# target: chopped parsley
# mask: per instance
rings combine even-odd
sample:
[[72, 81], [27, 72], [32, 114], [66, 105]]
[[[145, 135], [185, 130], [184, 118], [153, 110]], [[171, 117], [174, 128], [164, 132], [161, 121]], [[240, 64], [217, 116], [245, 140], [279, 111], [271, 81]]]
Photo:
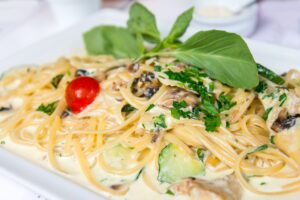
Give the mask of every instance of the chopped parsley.
[[261, 182], [260, 185], [263, 186], [261, 185], [266, 185], [266, 182]]
[[231, 101], [231, 98], [223, 92], [219, 95], [219, 98], [217, 102], [219, 110], [219, 112], [225, 111], [230, 109], [231, 108], [236, 105], [236, 102]]
[[199, 107], [196, 107], [191, 110], [188, 110], [188, 104], [184, 101], [179, 102], [177, 101], [173, 101], [173, 108], [171, 108], [171, 115], [176, 119], [185, 118], [192, 119], [190, 118], [196, 119], [200, 118], [199, 117], [200, 110]]
[[265, 145], [262, 145], [258, 147], [251, 152], [247, 153], [249, 154], [247, 155], [255, 153], [268, 149], [268, 145], [267, 144], [263, 144]]
[[5, 141], [1, 141], [0, 144], [3, 145], [5, 144]]
[[267, 120], [269, 115], [273, 108], [271, 107], [269, 107], [269, 109], [268, 107], [263, 115], [263, 119], [266, 121]]
[[162, 128], [167, 128], [167, 126], [165, 120], [165, 115], [163, 114], [161, 114], [158, 116], [153, 117], [154, 123], [154, 127], [159, 129]]
[[281, 94], [279, 98], [280, 104], [279, 106], [281, 107], [285, 102], [287, 100], [287, 96], [286, 93], [282, 93], [284, 94]]
[[204, 118], [205, 128], [206, 126], [206, 131], [210, 131], [211, 132], [217, 130], [215, 129], [221, 125], [221, 120], [220, 116], [214, 116], [206, 115]]
[[193, 91], [201, 97], [201, 102], [200, 106], [195, 107], [191, 112], [187, 108], [188, 106], [186, 102], [173, 102], [173, 107], [171, 110], [171, 114], [174, 118], [178, 119], [183, 118], [193, 118], [198, 119], [200, 111], [205, 114], [204, 120], [207, 131], [215, 131], [217, 127], [221, 125], [221, 119], [219, 115], [222, 112], [228, 110], [236, 104], [236, 102], [232, 102], [230, 97], [221, 92], [217, 100], [211, 92], [214, 90], [214, 83], [211, 83], [208, 88], [204, 85], [202, 81], [203, 77], [207, 77], [207, 74], [201, 72], [198, 68], [192, 66], [186, 68], [182, 71], [178, 72], [175, 72], [169, 69], [164, 72], [170, 80], [174, 80], [179, 82], [177, 86]]
[[42, 104], [38, 107], [36, 111], [44, 112], [45, 113], [49, 115], [51, 115], [55, 110], [58, 104], [58, 101], [54, 101], [54, 102], [47, 104], [43, 105], [45, 104]]
[[156, 106], [154, 104], [150, 104], [146, 110], [146, 112], [147, 112], [154, 108]]
[[213, 102], [215, 101], [211, 98], [207, 96], [206, 97], [202, 97], [202, 103], [200, 107], [201, 109], [205, 114], [214, 116], [218, 114], [219, 114], [219, 112], [217, 108], [215, 106]]
[[203, 162], [204, 161], [205, 153], [204, 155], [204, 150], [200, 148], [198, 148], [197, 151], [197, 155], [199, 160]]
[[259, 93], [263, 93], [267, 88], [268, 86], [266, 82], [264, 81], [260, 81], [259, 84], [255, 89], [255, 91]]
[[54, 88], [58, 88], [58, 86], [60, 82], [64, 76], [64, 74], [60, 74], [56, 75], [56, 76], [52, 78], [51, 83]]
[[210, 92], [214, 92], [213, 91], [215, 88], [214, 82], [210, 82], [212, 83], [209, 83], [208, 91]]
[[172, 192], [169, 188], [166, 192], [166, 194], [174, 196], [175, 195], [174, 192]]
[[275, 144], [274, 140], [275, 138], [275, 136], [273, 134], [270, 138], [270, 142], [271, 144]]
[[136, 110], [136, 108], [135, 108], [129, 104], [127, 104], [123, 106], [121, 110], [121, 112], [123, 112], [127, 114], [128, 114]]
[[159, 72], [161, 72], [162, 68], [161, 66], [157, 65], [155, 66], [154, 67], [154, 71]]
[[274, 99], [275, 97], [274, 93], [270, 93], [266, 95], [264, 95], [262, 99], [269, 98], [270, 98]]
[[226, 128], [230, 128], [230, 122], [228, 121], [226, 121]]

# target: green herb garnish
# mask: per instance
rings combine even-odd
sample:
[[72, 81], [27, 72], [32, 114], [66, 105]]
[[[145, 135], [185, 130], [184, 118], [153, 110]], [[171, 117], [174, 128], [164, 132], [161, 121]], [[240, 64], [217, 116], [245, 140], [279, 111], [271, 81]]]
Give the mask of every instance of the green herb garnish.
[[221, 125], [221, 120], [220, 116], [214, 116], [206, 115], [204, 118], [205, 128], [206, 126], [206, 131], [207, 131], [211, 132], [217, 130], [215, 129]]
[[5, 144], [5, 141], [1, 141], [0, 144], [3, 145]]
[[270, 142], [271, 144], [275, 144], [275, 140], [274, 142], [275, 136], [273, 134], [270, 138]]
[[54, 101], [54, 102], [47, 104], [43, 105], [45, 104], [41, 104], [37, 109], [37, 111], [43, 112], [49, 115], [51, 115], [55, 110], [58, 104], [58, 101]]
[[157, 128], [167, 128], [167, 126], [165, 120], [165, 115], [163, 114], [161, 114], [158, 116], [153, 117], [154, 123], [154, 127]]
[[166, 194], [173, 196], [175, 195], [174, 192], [172, 192], [169, 188], [166, 192]]
[[261, 185], [266, 185], [266, 182], [261, 182], [260, 185], [263, 186]]
[[280, 104], [279, 106], [282, 107], [280, 106], [284, 106], [283, 105], [287, 99], [287, 97], [286, 93], [282, 93], [284, 94], [281, 94], [279, 98]]
[[260, 81], [259, 84], [255, 89], [255, 91], [259, 93], [263, 93], [267, 88], [268, 86], [266, 82], [264, 81]]
[[236, 103], [236, 102], [231, 101], [231, 98], [223, 92], [219, 95], [219, 97], [217, 102], [218, 104], [219, 112], [225, 111], [230, 109], [237, 104]]
[[230, 122], [228, 121], [226, 121], [226, 128], [230, 128]]
[[60, 82], [64, 76], [63, 74], [60, 74], [56, 75], [53, 79], [52, 77], [51, 83], [54, 88], [58, 88], [58, 86]]
[[151, 104], [147, 107], [146, 112], [147, 112], [154, 108], [156, 106], [153, 104]]
[[[130, 7], [129, 18], [127, 24], [128, 28], [124, 28], [112, 26], [100, 26], [92, 29], [84, 34], [84, 40], [87, 51], [90, 55], [109, 54], [119, 58], [126, 58], [141, 59], [154, 56], [168, 56], [173, 57], [184, 63], [191, 65], [198, 69], [204, 70], [210, 77], [230, 86], [237, 88], [251, 89], [258, 85], [258, 72], [256, 64], [247, 45], [239, 35], [218, 30], [202, 31], [196, 33], [184, 42], [180, 42], [180, 37], [184, 34], [192, 18], [193, 12], [192, 8], [186, 11], [179, 16], [176, 21], [167, 37], [161, 40], [159, 31], [156, 25], [156, 21], [155, 17], [149, 10], [139, 3], [135, 3]], [[157, 45], [148, 51], [145, 51], [144, 45], [144, 41], [155, 43]]]
[[251, 152], [248, 153], [248, 155], [251, 154], [266, 150], [268, 147], [268, 146], [269, 145], [265, 144], [263, 145], [262, 145], [258, 147]]
[[204, 155], [204, 150], [199, 148], [197, 150], [197, 155], [199, 160], [203, 162], [204, 161], [205, 153]]
[[136, 108], [135, 108], [129, 104], [127, 104], [123, 106], [121, 110], [121, 112], [123, 112], [127, 114], [128, 114], [136, 110]]
[[162, 70], [162, 67], [158, 65], [157, 65], [155, 66], [154, 67], [154, 71], [159, 72]]
[[263, 115], [263, 119], [266, 121], [268, 118], [269, 114], [272, 110], [273, 109], [271, 106], [269, 109], [268, 107]]

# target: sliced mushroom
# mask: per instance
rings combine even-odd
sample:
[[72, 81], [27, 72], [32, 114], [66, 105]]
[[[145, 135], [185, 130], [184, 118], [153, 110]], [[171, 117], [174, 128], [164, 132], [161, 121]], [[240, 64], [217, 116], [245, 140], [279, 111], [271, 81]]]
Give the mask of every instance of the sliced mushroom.
[[195, 94], [186, 90], [176, 87], [172, 87], [166, 95], [159, 101], [159, 105], [163, 107], [169, 108], [169, 109], [173, 107], [172, 105], [174, 101], [179, 101], [177, 102], [184, 101], [190, 106], [193, 108], [197, 106], [199, 102], [199, 97]]
[[12, 105], [8, 106], [4, 106], [0, 107], [0, 112], [9, 111], [13, 109], [12, 106]]
[[278, 133], [279, 132], [283, 131], [284, 129], [288, 129], [294, 126], [295, 126], [297, 117], [298, 118], [299, 116], [300, 118], [300, 114], [297, 114], [292, 116], [287, 114], [287, 109], [282, 109], [284, 110], [281, 110], [278, 116], [278, 117], [272, 125], [271, 128], [274, 131]]
[[131, 89], [134, 95], [138, 97], [142, 97], [151, 98], [159, 89], [161, 85], [160, 81], [156, 78], [155, 74], [151, 72], [143, 72], [140, 76], [140, 77], [134, 79]]
[[220, 179], [219, 179], [213, 181], [209, 181], [201, 180], [193, 178], [189, 178], [182, 181], [171, 186], [170, 189], [176, 193], [178, 193], [182, 195], [187, 195], [193, 200], [237, 200], [241, 199], [242, 193], [242, 189], [240, 185], [233, 176], [227, 176], [227, 177]]

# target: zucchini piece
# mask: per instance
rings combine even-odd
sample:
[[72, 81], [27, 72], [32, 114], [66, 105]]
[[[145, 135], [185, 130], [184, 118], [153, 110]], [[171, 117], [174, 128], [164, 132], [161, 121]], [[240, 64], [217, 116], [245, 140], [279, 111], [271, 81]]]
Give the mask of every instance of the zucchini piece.
[[117, 145], [112, 147], [108, 149], [104, 152], [104, 156], [105, 160], [107, 160], [109, 164], [110, 165], [120, 169], [127, 168], [130, 164], [134, 158], [134, 157], [133, 153], [131, 149], [120, 144]]
[[257, 66], [258, 74], [262, 76], [263, 77], [268, 79], [274, 83], [278, 84], [279, 85], [283, 85], [285, 82], [283, 78], [282, 78], [274, 72], [260, 64], [257, 63]]
[[173, 183], [178, 181], [184, 178], [191, 177], [201, 174], [203, 174], [205, 170], [203, 163], [196, 159], [190, 156], [190, 155], [180, 148], [173, 144], [169, 144], [160, 152], [158, 162], [159, 166], [159, 170], [158, 179], [161, 182]]

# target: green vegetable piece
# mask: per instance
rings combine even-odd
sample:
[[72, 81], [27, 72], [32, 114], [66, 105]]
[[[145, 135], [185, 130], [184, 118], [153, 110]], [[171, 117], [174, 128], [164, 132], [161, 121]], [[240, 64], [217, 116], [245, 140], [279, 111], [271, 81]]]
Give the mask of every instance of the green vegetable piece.
[[281, 85], [285, 83], [284, 79], [282, 78], [278, 75], [269, 69], [260, 64], [257, 64], [257, 68], [259, 75], [260, 75], [279, 85]]
[[147, 112], [154, 108], [156, 106], [154, 104], [150, 104], [146, 110], [146, 112]]
[[268, 146], [269, 145], [265, 144], [263, 145], [262, 145], [258, 147], [254, 150], [253, 151], [248, 153], [248, 155], [251, 154], [266, 150], [267, 148], [268, 150]]
[[204, 162], [204, 156], [205, 158], [204, 150], [199, 148], [197, 149], [197, 153], [198, 159], [202, 162]]
[[167, 126], [165, 120], [165, 115], [163, 114], [161, 114], [158, 116], [153, 117], [154, 123], [154, 127], [157, 128], [167, 128]]
[[279, 106], [282, 107], [280, 106], [284, 106], [283, 105], [287, 99], [287, 97], [286, 93], [282, 93], [284, 94], [281, 94], [279, 98], [280, 104]]
[[224, 111], [229, 110], [234, 106], [236, 105], [236, 102], [231, 101], [230, 97], [223, 92], [219, 95], [219, 98], [217, 102], [218, 104], [219, 112], [223, 112]]
[[154, 71], [159, 72], [162, 70], [162, 67], [157, 65], [155, 66], [154, 67]]
[[104, 159], [105, 159], [109, 160], [111, 165], [118, 168], [121, 168], [128, 165], [132, 162], [132, 151], [130, 148], [126, 147], [121, 144], [119, 144], [117, 145], [112, 147], [105, 150], [104, 153]]
[[135, 181], [137, 181], [144, 171], [144, 166], [138, 173], [135, 179]]
[[42, 104], [38, 107], [36, 111], [44, 112], [45, 113], [49, 115], [51, 115], [55, 110], [58, 104], [58, 101], [54, 101], [54, 102], [47, 104], [43, 105], [45, 104]]
[[155, 17], [151, 11], [150, 11], [145, 7], [141, 4], [136, 2], [131, 7], [129, 13], [130, 16], [128, 21], [127, 22], [128, 29], [133, 33], [137, 34], [141, 34], [145, 40], [149, 42], [158, 43], [160, 42], [160, 34], [157, 27]]
[[127, 29], [119, 27], [112, 26], [108, 26], [99, 26], [94, 28], [87, 32], [83, 35], [85, 46], [88, 54], [93, 55], [106, 54], [115, 56], [117, 58], [135, 58], [139, 57], [142, 53], [139, 42], [132, 33], [130, 33]]
[[266, 82], [264, 81], [260, 81], [258, 86], [256, 87], [255, 91], [259, 93], [263, 93], [267, 88], [268, 86]]
[[135, 108], [129, 104], [127, 104], [123, 106], [121, 110], [121, 112], [123, 112], [127, 114], [128, 114], [136, 110], [136, 108]]
[[226, 121], [226, 128], [230, 128], [230, 122], [228, 121]]
[[270, 142], [271, 144], [275, 144], [275, 140], [274, 142], [275, 136], [273, 134], [270, 138]]
[[164, 41], [166, 43], [172, 44], [185, 33], [192, 19], [194, 8], [190, 8], [184, 12], [179, 16], [178, 17], [172, 28], [170, 32]]
[[173, 196], [175, 195], [174, 192], [172, 192], [169, 188], [166, 192], [166, 194]]
[[209, 76], [233, 87], [238, 88], [251, 89], [257, 86], [259, 82], [256, 64], [247, 45], [239, 35], [232, 33], [225, 32], [225, 31], [212, 30], [210, 31], [204, 31], [196, 33], [180, 46], [180, 47], [173, 51], [160, 53], [160, 54], [173, 56], [181, 61], [206, 70]]
[[202, 98], [202, 102], [201, 107], [200, 105], [202, 111], [204, 112], [208, 115], [214, 116], [218, 114], [219, 114], [219, 113], [218, 109], [214, 106], [213, 101], [208, 98]]
[[56, 75], [56, 76], [52, 78], [51, 83], [54, 88], [58, 88], [58, 86], [60, 82], [64, 76], [63, 74], [60, 74]]
[[159, 170], [158, 179], [161, 182], [173, 183], [187, 177], [193, 177], [197, 175], [203, 174], [205, 169], [203, 163], [196, 159], [192, 157], [186, 152], [180, 148], [173, 144], [169, 144], [160, 152], [158, 162], [159, 166]]
[[266, 121], [268, 118], [269, 114], [272, 110], [274, 108], [271, 107], [266, 109], [264, 114], [263, 115], [263, 119]]
[[206, 131], [212, 132], [216, 130], [216, 128], [220, 126], [221, 124], [221, 120], [220, 116], [214, 116], [206, 115], [204, 118], [205, 128], [206, 126]]

